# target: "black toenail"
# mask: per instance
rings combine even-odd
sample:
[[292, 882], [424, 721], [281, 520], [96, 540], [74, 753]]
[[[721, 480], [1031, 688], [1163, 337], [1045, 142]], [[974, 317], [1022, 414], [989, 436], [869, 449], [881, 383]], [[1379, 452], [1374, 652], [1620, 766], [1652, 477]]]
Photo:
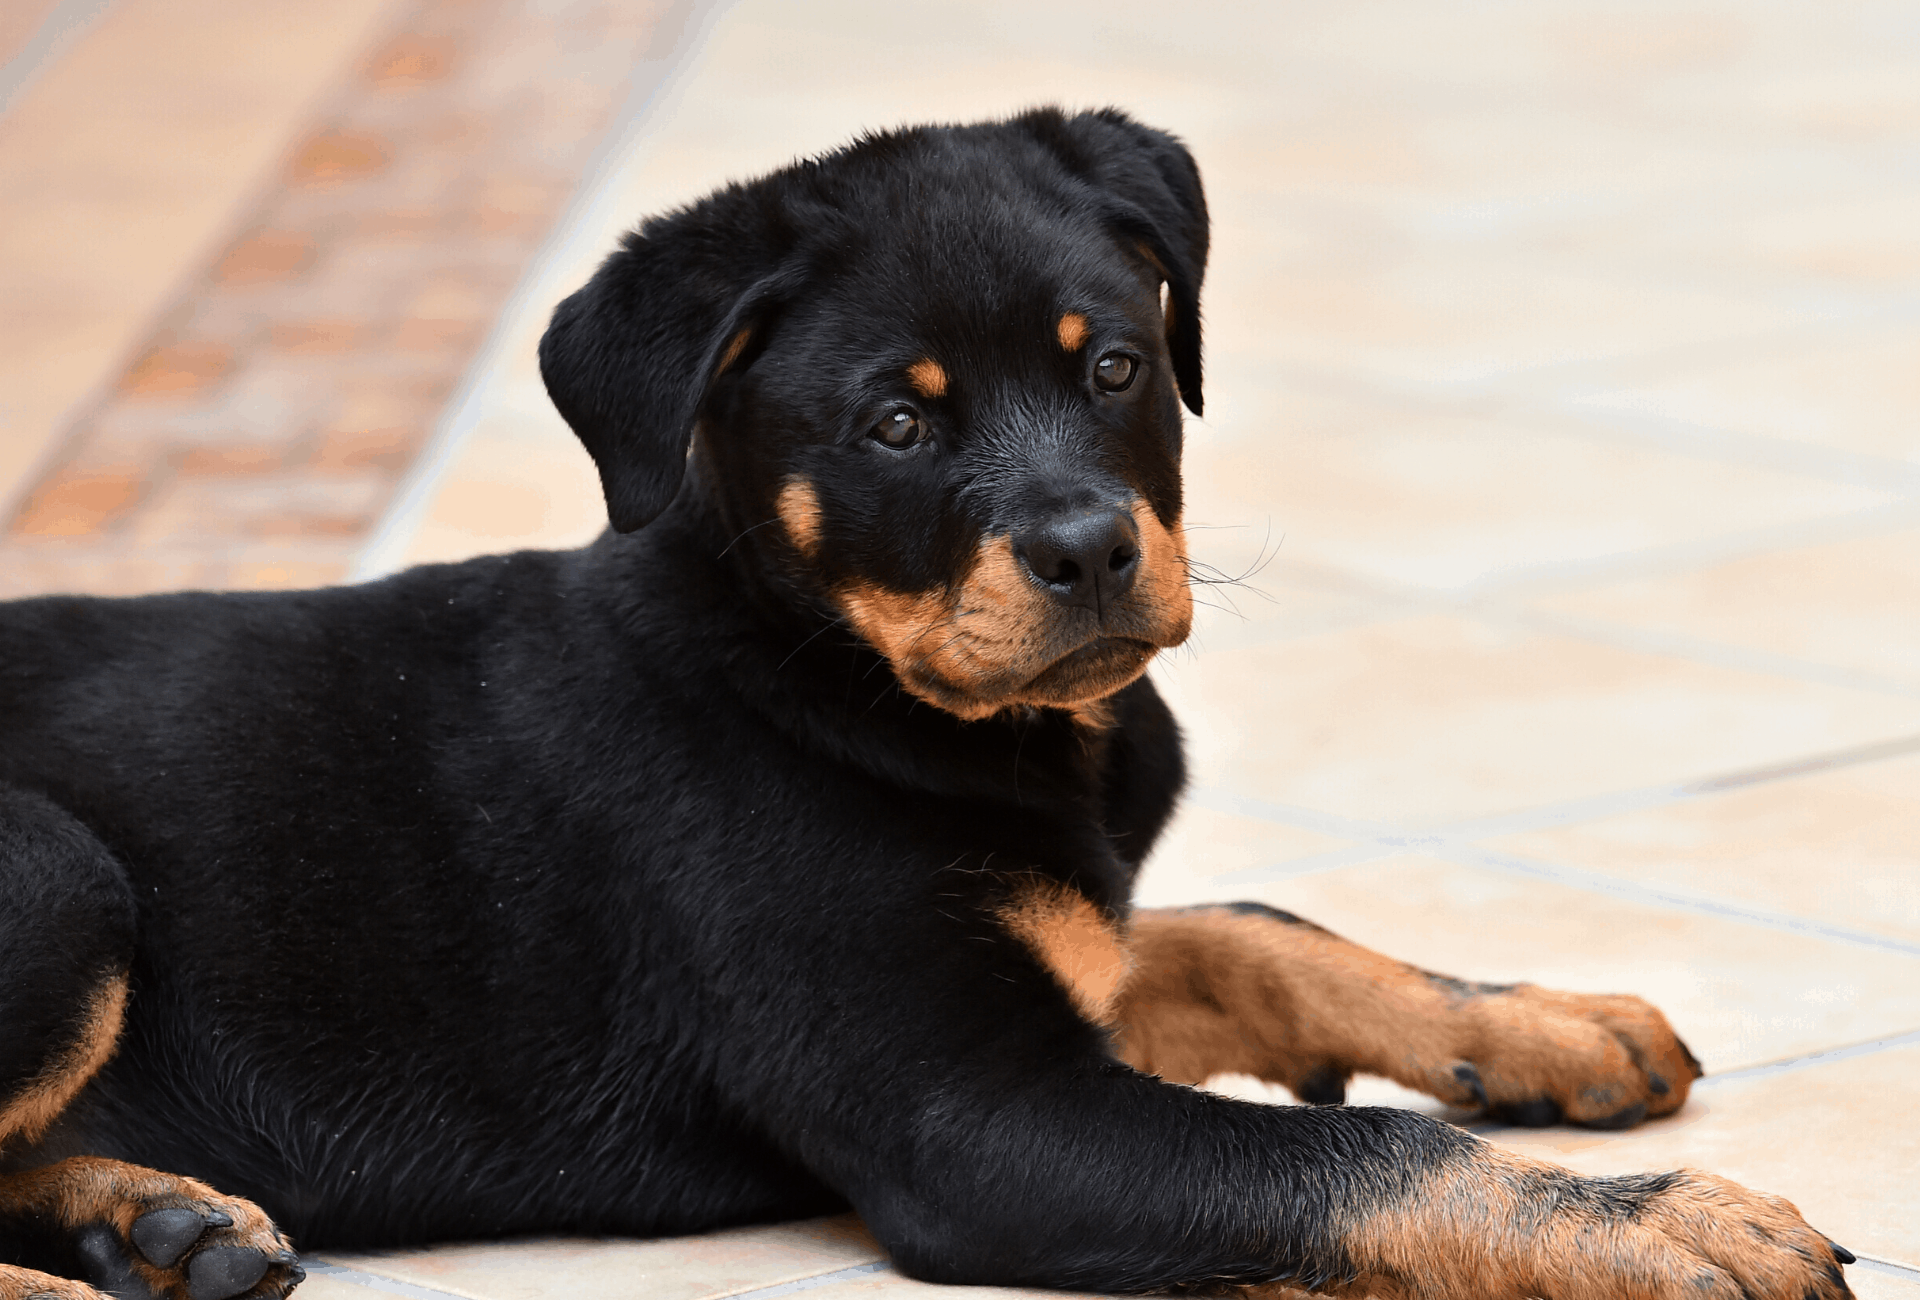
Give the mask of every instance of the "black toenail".
[[182, 1207], [153, 1210], [137, 1218], [130, 1229], [132, 1243], [147, 1261], [158, 1268], [171, 1268], [181, 1259], [207, 1228], [209, 1220], [198, 1211]]
[[1546, 1127], [1558, 1124], [1563, 1114], [1560, 1107], [1552, 1098], [1542, 1097], [1523, 1103], [1509, 1104], [1493, 1108], [1491, 1112], [1495, 1118], [1521, 1127]]
[[1851, 1265], [1857, 1262], [1856, 1257], [1848, 1250], [1837, 1243], [1829, 1241], [1828, 1246], [1833, 1255], [1843, 1264]]
[[1646, 1117], [1648, 1107], [1643, 1103], [1635, 1103], [1609, 1116], [1580, 1122], [1584, 1127], [1602, 1130], [1612, 1130], [1629, 1128], [1639, 1123]]
[[1656, 1096], [1666, 1096], [1670, 1091], [1670, 1086], [1662, 1075], [1649, 1073], [1648, 1078], [1648, 1088]]
[[253, 1287], [268, 1270], [269, 1260], [264, 1252], [250, 1247], [224, 1246], [204, 1249], [194, 1255], [188, 1265], [189, 1292], [193, 1300], [227, 1300]]
[[1304, 1078], [1292, 1089], [1300, 1101], [1310, 1105], [1323, 1106], [1344, 1104], [1348, 1074], [1332, 1066], [1324, 1066]]
[[1488, 1100], [1483, 1082], [1475, 1066], [1463, 1062], [1453, 1067], [1452, 1074], [1455, 1081], [1470, 1090], [1475, 1105], [1483, 1109], [1487, 1106]]
[[207, 1212], [207, 1221], [210, 1226], [217, 1228], [233, 1227], [234, 1221], [229, 1215], [222, 1211], [215, 1209]]

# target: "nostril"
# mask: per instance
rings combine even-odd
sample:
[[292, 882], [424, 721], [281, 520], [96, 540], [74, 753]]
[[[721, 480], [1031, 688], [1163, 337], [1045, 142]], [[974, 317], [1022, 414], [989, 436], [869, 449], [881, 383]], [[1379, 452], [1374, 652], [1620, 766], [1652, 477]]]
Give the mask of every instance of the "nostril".
[[1114, 548], [1108, 559], [1108, 567], [1110, 571], [1117, 573], [1123, 570], [1137, 559], [1138, 555], [1136, 548], [1129, 544], [1123, 544]]
[[1079, 565], [1071, 559], [1063, 558], [1058, 561], [1053, 573], [1048, 576], [1050, 581], [1062, 585], [1071, 586], [1078, 583], [1082, 575]]

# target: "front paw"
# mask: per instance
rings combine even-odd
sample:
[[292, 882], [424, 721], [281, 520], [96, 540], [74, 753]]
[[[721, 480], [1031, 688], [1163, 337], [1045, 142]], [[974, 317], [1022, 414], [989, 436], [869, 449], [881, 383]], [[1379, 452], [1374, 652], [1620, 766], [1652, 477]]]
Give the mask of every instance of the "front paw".
[[1406, 1202], [1370, 1215], [1343, 1243], [1355, 1267], [1323, 1294], [1390, 1300], [1616, 1300], [1840, 1300], [1851, 1295], [1841, 1268], [1854, 1257], [1806, 1224], [1792, 1204], [1699, 1171], [1585, 1179], [1550, 1165], [1478, 1143], [1471, 1154], [1425, 1176]]
[[1524, 984], [1505, 988], [1480, 986], [1463, 996], [1457, 1008], [1456, 1058], [1429, 1066], [1431, 1091], [1456, 1105], [1485, 1108], [1496, 1119], [1532, 1127], [1568, 1122], [1601, 1129], [1624, 1128], [1679, 1109], [1702, 1068], [1659, 1011], [1637, 996], [1565, 994]]

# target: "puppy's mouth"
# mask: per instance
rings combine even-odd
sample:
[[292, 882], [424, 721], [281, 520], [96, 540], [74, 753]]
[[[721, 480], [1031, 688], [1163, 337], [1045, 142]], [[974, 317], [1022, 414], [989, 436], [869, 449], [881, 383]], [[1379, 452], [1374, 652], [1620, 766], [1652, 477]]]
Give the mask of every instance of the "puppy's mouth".
[[1069, 705], [1108, 695], [1135, 680], [1160, 648], [1150, 642], [1130, 636], [1099, 637], [1054, 661], [1012, 695], [1027, 702]]
[[1184, 642], [1190, 627], [1192, 606], [1183, 557], [1171, 537], [1165, 539], [1166, 556], [1152, 557], [1129, 593], [1102, 615], [1063, 606], [1029, 578], [1004, 535], [983, 541], [977, 562], [964, 581], [953, 588], [917, 593], [895, 593], [864, 584], [846, 584], [835, 595], [853, 628], [889, 660], [902, 686], [910, 693], [966, 720], [982, 719], [1016, 706], [1046, 706], [1077, 711], [1132, 684], [1159, 650]]

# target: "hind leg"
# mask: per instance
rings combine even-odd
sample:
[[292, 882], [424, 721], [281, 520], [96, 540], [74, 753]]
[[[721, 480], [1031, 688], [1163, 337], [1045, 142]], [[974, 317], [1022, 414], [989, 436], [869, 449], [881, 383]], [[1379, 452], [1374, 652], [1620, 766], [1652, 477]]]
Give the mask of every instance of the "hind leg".
[[[84, 825], [41, 796], [0, 785], [0, 1152], [31, 1146], [116, 1050], [127, 1007], [135, 918], [131, 889], [113, 854]], [[114, 1161], [83, 1157], [0, 1176], [0, 1300], [45, 1296], [90, 1300], [104, 1291], [124, 1300], [264, 1300], [285, 1295], [300, 1278], [297, 1260], [267, 1218], [250, 1203], [220, 1196], [201, 1183]]]

